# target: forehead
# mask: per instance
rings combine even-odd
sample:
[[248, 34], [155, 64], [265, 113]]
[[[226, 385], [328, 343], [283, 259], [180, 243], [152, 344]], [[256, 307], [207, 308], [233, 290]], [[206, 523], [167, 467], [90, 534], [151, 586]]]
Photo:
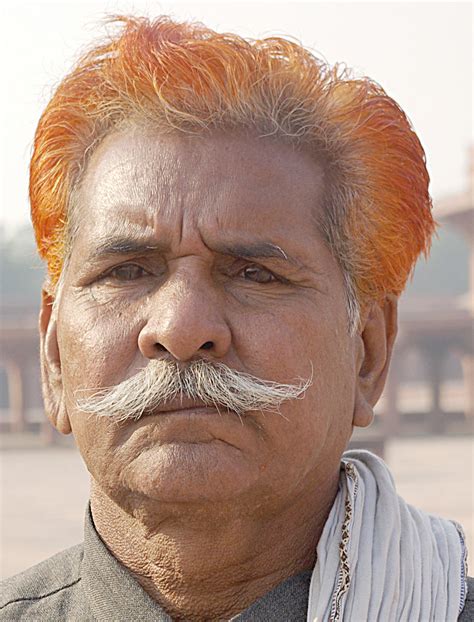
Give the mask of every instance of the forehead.
[[79, 193], [78, 225], [84, 236], [96, 238], [114, 233], [130, 233], [171, 234], [173, 229], [183, 226], [183, 221], [196, 228], [217, 227], [227, 234], [251, 233], [261, 229], [284, 236], [299, 227], [305, 232], [322, 198], [323, 175], [321, 167], [306, 153], [296, 151], [292, 146], [272, 139], [223, 134], [208, 136], [187, 136], [176, 133], [165, 135], [136, 128], [107, 137], [91, 158]]

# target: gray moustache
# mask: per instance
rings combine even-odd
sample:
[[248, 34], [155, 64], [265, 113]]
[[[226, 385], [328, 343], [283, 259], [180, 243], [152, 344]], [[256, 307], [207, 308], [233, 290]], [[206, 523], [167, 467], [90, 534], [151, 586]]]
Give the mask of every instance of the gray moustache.
[[250, 411], [275, 412], [279, 413], [281, 404], [288, 400], [304, 398], [305, 392], [312, 383], [312, 375], [308, 380], [300, 379], [294, 384], [287, 384], [264, 380], [246, 373], [233, 370], [222, 363], [215, 363], [200, 359], [190, 363], [183, 369], [175, 362], [164, 360], [151, 362], [137, 374], [117, 385], [96, 390], [79, 390], [76, 394], [76, 405], [78, 410], [86, 414], [107, 418], [117, 423], [129, 420], [136, 420], [170, 402], [179, 399], [187, 399], [201, 402], [208, 406], [233, 412], [240, 416]]

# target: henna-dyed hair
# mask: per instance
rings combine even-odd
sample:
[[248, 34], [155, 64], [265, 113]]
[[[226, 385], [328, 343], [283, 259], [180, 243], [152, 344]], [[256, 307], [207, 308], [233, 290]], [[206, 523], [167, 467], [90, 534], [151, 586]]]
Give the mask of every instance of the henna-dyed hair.
[[121, 17], [113, 19], [119, 28], [115, 35], [86, 53], [58, 87], [42, 115], [36, 132], [30, 170], [31, 211], [39, 253], [47, 261], [50, 283], [54, 289], [63, 268], [70, 232], [68, 221], [72, 197], [81, 180], [90, 155], [105, 136], [125, 124], [143, 122], [163, 132], [210, 133], [215, 130], [244, 130], [259, 136], [272, 136], [313, 153], [325, 170], [324, 216], [318, 224], [329, 246], [339, 262], [345, 278], [351, 327], [356, 327], [359, 307], [367, 300], [381, 301], [389, 293], [400, 295], [421, 251], [427, 254], [434, 229], [424, 151], [406, 115], [378, 84], [367, 78], [353, 78], [347, 68], [330, 66], [296, 43], [279, 37], [249, 41], [233, 34], [219, 34], [199, 24], [178, 23], [164, 17], [156, 19]]

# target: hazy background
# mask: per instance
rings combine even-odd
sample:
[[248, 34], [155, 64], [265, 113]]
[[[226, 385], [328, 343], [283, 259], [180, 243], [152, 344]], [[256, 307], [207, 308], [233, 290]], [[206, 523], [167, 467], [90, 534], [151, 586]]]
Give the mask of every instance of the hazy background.
[[[0, 334], [32, 334], [33, 346], [26, 373], [24, 407], [27, 417], [36, 422], [44, 420], [39, 389], [35, 317], [44, 270], [36, 257], [28, 207], [28, 166], [36, 123], [53, 90], [77, 58], [81, 50], [106, 33], [101, 21], [109, 14], [169, 15], [178, 19], [198, 20], [219, 31], [232, 31], [248, 37], [291, 35], [331, 63], [344, 62], [360, 76], [367, 75], [379, 82], [407, 113], [426, 151], [436, 218], [438, 199], [467, 190], [470, 146], [474, 142], [472, 116], [472, 5], [467, 2], [233, 2], [141, 2], [137, 1], [51, 2], [4, 2], [0, 14], [0, 34], [2, 82], [0, 102], [1, 121], [0, 212]], [[0, 359], [0, 424], [7, 432], [1, 467], [0, 498], [2, 502], [1, 547], [3, 552], [2, 575], [7, 576], [81, 540], [83, 510], [87, 497], [87, 474], [78, 455], [68, 447], [40, 447], [37, 435], [12, 433], [7, 420], [10, 396]], [[413, 414], [408, 433], [386, 441], [386, 458], [394, 473], [401, 494], [417, 505], [463, 522], [473, 545], [473, 438], [464, 434], [462, 407], [453, 406], [462, 385], [460, 359], [449, 358], [448, 377], [454, 388], [444, 401], [454, 423], [448, 435], [434, 434], [426, 421], [421, 425], [420, 412], [429, 419], [430, 409], [422, 363], [416, 356], [404, 361], [404, 380], [414, 380], [404, 393], [405, 414]], [[447, 225], [441, 229], [428, 263], [421, 261], [400, 306], [431, 317], [434, 298], [447, 306], [468, 293], [469, 247], [461, 232]]]

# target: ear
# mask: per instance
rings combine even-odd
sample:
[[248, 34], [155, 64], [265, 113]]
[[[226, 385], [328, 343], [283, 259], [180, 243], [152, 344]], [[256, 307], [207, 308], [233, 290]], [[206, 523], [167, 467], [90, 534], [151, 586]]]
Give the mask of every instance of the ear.
[[372, 303], [366, 312], [358, 338], [360, 347], [357, 365], [358, 371], [353, 419], [353, 426], [366, 427], [373, 421], [373, 409], [381, 395], [385, 384], [397, 330], [398, 297], [389, 293], [381, 303]]
[[61, 365], [57, 335], [57, 324], [56, 315], [53, 310], [54, 297], [43, 288], [39, 320], [40, 342], [40, 358], [43, 396], [46, 414], [54, 427], [63, 434], [71, 434], [71, 428], [65, 405], [63, 386], [62, 382]]

